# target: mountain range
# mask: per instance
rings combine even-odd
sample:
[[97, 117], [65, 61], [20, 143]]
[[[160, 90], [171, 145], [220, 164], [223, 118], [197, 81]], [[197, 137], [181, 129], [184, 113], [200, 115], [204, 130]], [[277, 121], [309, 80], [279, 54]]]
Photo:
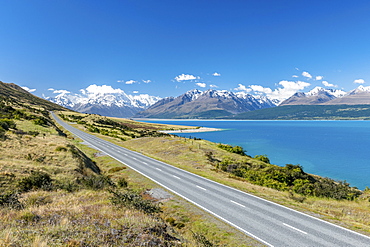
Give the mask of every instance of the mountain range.
[[113, 89], [110, 87], [104, 88], [102, 87], [97, 90], [92, 90], [88, 88], [85, 90], [80, 90], [81, 94], [73, 94], [66, 90], [54, 90], [55, 97], [43, 97], [46, 99], [69, 109], [80, 112], [97, 114], [107, 116], [129, 118], [133, 116], [137, 113], [144, 110], [162, 98], [146, 94], [134, 95], [129, 95], [120, 89]]
[[177, 97], [170, 97], [162, 98], [146, 94], [134, 95], [126, 94], [122, 89], [98, 90], [94, 91], [90, 89], [82, 90], [80, 94], [73, 94], [65, 90], [55, 90], [56, 97], [45, 97], [45, 98], [64, 107], [81, 112], [98, 114], [108, 116], [129, 118], [133, 117], [138, 118], [219, 118], [228, 117], [242, 113], [279, 106], [296, 105], [351, 105], [370, 104], [370, 87], [365, 87], [361, 85], [352, 91], [347, 92], [335, 89], [327, 89], [320, 87], [316, 87], [308, 92], [298, 92], [281, 102], [274, 100], [262, 95], [253, 95], [243, 92], [232, 92], [225, 90], [211, 90], [202, 91], [195, 89], [187, 92]]
[[186, 92], [186, 93], [175, 98], [171, 97], [165, 98], [159, 101], [144, 111], [137, 113], [134, 117], [141, 118], [212, 118], [223, 117], [254, 110], [268, 108], [276, 106], [275, 103], [266, 97], [262, 96], [256, 96], [248, 94], [242, 92], [236, 93], [224, 90], [213, 90], [201, 91], [196, 89]]
[[298, 92], [293, 95], [279, 104], [279, 106], [290, 105], [351, 105], [370, 104], [370, 86], [366, 87], [361, 85], [355, 89], [348, 92], [345, 92], [341, 90], [331, 89], [325, 89], [321, 87], [316, 87], [310, 91], [306, 93]]

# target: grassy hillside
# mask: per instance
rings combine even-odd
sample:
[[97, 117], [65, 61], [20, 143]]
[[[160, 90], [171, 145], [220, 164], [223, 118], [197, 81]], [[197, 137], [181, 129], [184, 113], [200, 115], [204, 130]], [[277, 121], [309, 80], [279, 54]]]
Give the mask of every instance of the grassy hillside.
[[229, 118], [236, 119], [263, 120], [331, 120], [349, 120], [353, 119], [370, 120], [370, 105], [289, 105], [285, 106], [281, 106], [248, 112], [242, 113]]
[[39, 98], [31, 94], [15, 84], [9, 83], [4, 83], [0, 81], [0, 100], [3, 102], [8, 102], [14, 106], [17, 106], [25, 108], [32, 106], [33, 108], [47, 110], [47, 111], [52, 110], [67, 110], [67, 109], [44, 99]]
[[[168, 197], [162, 198], [150, 193], [153, 189], [161, 190], [157, 185], [104, 154], [83, 145], [56, 126], [43, 106], [14, 102], [16, 98], [9, 100], [0, 99], [0, 241], [0, 246], [258, 246], [259, 243], [205, 213], [199, 209], [177, 197], [167, 193]], [[141, 136], [159, 134], [155, 129], [176, 129], [175, 126], [136, 123], [130, 120], [110, 121], [103, 117], [85, 115], [96, 120], [100, 130], [100, 125], [118, 128], [118, 124], [125, 123], [124, 133], [128, 134], [127, 139], [137, 139]]]

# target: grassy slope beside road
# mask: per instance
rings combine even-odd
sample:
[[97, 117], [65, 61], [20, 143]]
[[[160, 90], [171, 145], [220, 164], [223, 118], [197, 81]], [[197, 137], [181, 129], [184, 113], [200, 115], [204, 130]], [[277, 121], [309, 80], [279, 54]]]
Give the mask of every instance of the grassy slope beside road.
[[[340, 224], [365, 233], [370, 233], [369, 200], [369, 192], [368, 190], [359, 197], [351, 198], [354, 200], [338, 200], [326, 198], [322, 198], [308, 195], [304, 196], [295, 193], [290, 190], [280, 191], [273, 189], [255, 185], [247, 182], [244, 178], [229, 172], [228, 169], [235, 168], [234, 164], [243, 164], [248, 163], [253, 165], [253, 167], [262, 167], [263, 176], [271, 176], [266, 171], [276, 171], [276, 168], [263, 162], [259, 159], [253, 159], [247, 156], [242, 156], [228, 152], [219, 148], [217, 144], [202, 140], [198, 140], [169, 136], [156, 137], [144, 136], [140, 138], [129, 138], [123, 142], [119, 141], [113, 136], [104, 132], [106, 135], [95, 134], [100, 136], [117, 144], [171, 164], [192, 172], [214, 180], [260, 196], [265, 198], [294, 208]], [[221, 161], [229, 165], [224, 170], [221, 163], [217, 168], [214, 161]], [[82, 124], [79, 129], [86, 129]], [[319, 179], [318, 175], [312, 177]], [[210, 158], [209, 152], [213, 152]], [[350, 189], [347, 193], [351, 194]]]
[[[25, 102], [21, 103], [8, 98], [0, 103], [0, 219], [0, 246], [160, 246], [255, 246], [260, 244], [249, 238], [182, 200], [176, 197], [158, 204], [157, 199], [150, 196], [145, 191], [157, 187], [155, 184], [127, 168], [118, 162], [84, 145], [79, 144], [72, 136], [68, 136], [55, 125], [43, 107]], [[137, 134], [146, 132], [127, 131]]]

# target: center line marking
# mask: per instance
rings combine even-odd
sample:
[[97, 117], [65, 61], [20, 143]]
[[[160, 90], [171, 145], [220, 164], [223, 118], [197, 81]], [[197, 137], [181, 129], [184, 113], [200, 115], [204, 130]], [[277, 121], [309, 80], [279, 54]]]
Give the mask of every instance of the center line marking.
[[195, 186], [203, 190], [207, 190], [206, 189], [200, 186], [197, 185]]
[[157, 170], [162, 171], [160, 168], [156, 168]]
[[307, 234], [307, 232], [303, 231], [292, 226], [285, 223], [282, 224], [290, 228], [295, 230], [304, 234]]
[[132, 159], [137, 160], [135, 157], [132, 157]]
[[144, 162], [143, 163], [143, 164], [148, 165], [148, 163]]
[[174, 175], [171, 175], [174, 177], [178, 179], [182, 179]]
[[231, 202], [242, 207], [246, 207], [245, 206], [232, 200], [230, 200]]

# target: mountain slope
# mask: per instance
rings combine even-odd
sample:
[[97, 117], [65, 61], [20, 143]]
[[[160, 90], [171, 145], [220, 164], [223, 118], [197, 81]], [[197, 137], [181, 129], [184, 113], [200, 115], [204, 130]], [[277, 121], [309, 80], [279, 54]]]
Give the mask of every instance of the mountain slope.
[[138, 118], [208, 118], [229, 116], [243, 112], [266, 108], [275, 106], [268, 98], [260, 98], [247, 94], [237, 94], [224, 90], [208, 90], [203, 92], [198, 90], [192, 90], [175, 98], [171, 97], [162, 99], [150, 107], [146, 110], [135, 115]]
[[44, 110], [67, 110], [67, 109], [59, 105], [38, 97], [28, 92], [19, 86], [15, 84], [11, 83], [5, 83], [0, 81], [0, 96], [5, 98], [6, 101], [11, 101], [15, 104], [20, 105], [18, 104], [23, 104], [40, 107], [44, 108]]

